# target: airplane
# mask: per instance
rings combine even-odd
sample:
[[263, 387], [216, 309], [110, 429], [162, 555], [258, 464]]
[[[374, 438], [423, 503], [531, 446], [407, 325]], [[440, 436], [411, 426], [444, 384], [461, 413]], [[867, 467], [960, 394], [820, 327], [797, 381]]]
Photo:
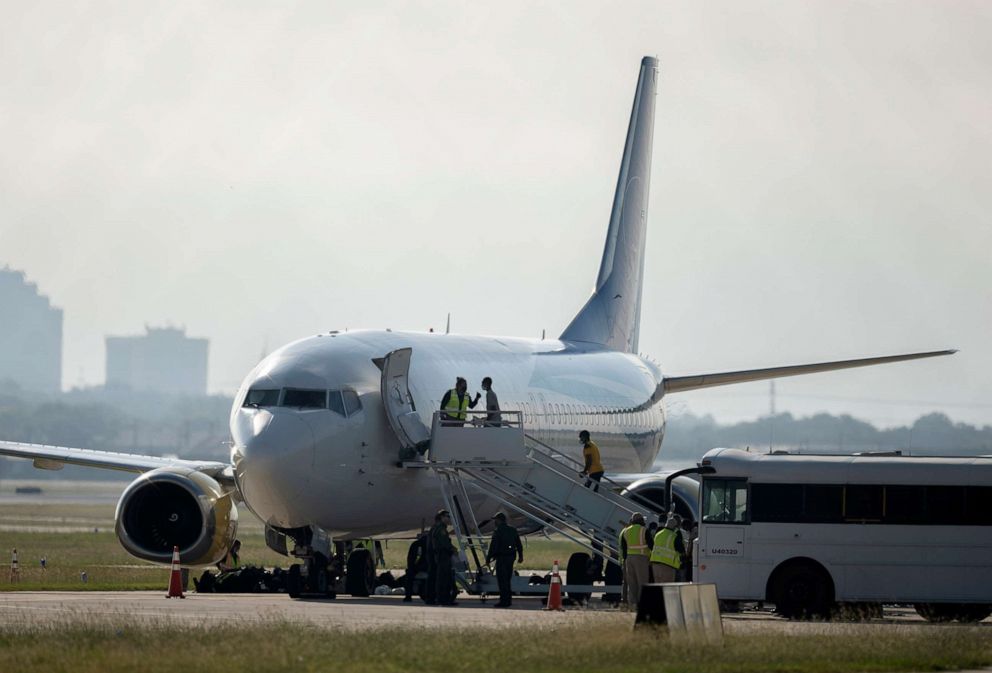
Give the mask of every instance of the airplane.
[[[265, 523], [267, 545], [303, 562], [302, 576], [320, 578], [315, 586], [326, 587], [328, 558], [351, 540], [413, 536], [443, 503], [437, 477], [429, 470], [403, 467], [428, 438], [432, 415], [458, 375], [476, 381], [491, 376], [503, 410], [519, 411], [529, 432], [564, 455], [580, 457], [579, 430], [590, 430], [611, 473], [623, 473], [630, 491], [652, 486], [650, 469], [661, 451], [666, 421], [664, 399], [670, 394], [717, 386], [953, 354], [946, 350], [674, 377], [666, 376], [655, 362], [638, 354], [655, 107], [659, 73], [658, 58], [642, 58], [602, 258], [592, 294], [556, 340], [383, 330], [330, 331], [296, 340], [266, 356], [244, 379], [230, 412], [230, 463], [147, 456], [0, 441], [0, 454], [32, 459], [36, 468], [55, 469], [71, 464], [140, 473], [123, 493], [116, 509], [116, 532], [124, 548], [137, 558], [167, 565], [175, 545], [185, 566], [208, 566], [223, 558], [236, 536], [239, 504], [245, 506]], [[343, 574], [354, 573], [367, 561], [354, 554]]]

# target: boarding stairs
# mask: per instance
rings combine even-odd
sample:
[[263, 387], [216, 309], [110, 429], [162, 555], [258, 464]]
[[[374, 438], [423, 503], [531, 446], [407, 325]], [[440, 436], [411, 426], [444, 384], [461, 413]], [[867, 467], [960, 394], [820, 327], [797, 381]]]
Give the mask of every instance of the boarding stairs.
[[558, 533], [608, 563], [619, 563], [618, 535], [635, 512], [650, 518], [657, 515], [649, 507], [620, 494], [620, 487], [604, 477], [598, 490], [585, 486], [585, 478], [579, 475], [583, 465], [526, 433], [519, 411], [502, 411], [499, 423], [487, 423], [485, 412], [469, 413], [465, 425], [447, 422], [442, 411], [434, 413], [429, 451], [424, 460], [403, 463], [409, 467], [424, 467], [437, 472], [447, 509], [451, 512], [463, 571], [469, 575], [470, 556], [477, 573], [467, 577], [466, 585], [485, 577], [485, 561], [488, 536], [483, 534], [473, 504], [483, 500], [496, 501], [512, 516], [513, 512], [541, 529]]

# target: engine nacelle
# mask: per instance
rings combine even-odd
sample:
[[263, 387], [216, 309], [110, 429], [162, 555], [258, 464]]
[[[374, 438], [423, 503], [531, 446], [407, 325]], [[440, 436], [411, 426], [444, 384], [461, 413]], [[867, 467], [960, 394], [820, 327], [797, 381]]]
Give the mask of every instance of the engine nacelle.
[[236, 536], [238, 513], [231, 492], [225, 491], [217, 481], [201, 472], [180, 468], [159, 468], [142, 475], [128, 486], [122, 495], [116, 509], [116, 533], [123, 547], [135, 557], [159, 563], [171, 563], [174, 545], [179, 548], [181, 564], [188, 566], [215, 564], [225, 556]]
[[[660, 513], [667, 511], [669, 505], [666, 501], [665, 484], [667, 474], [662, 473], [645, 477], [634, 482], [624, 489], [623, 494], [636, 499], [647, 505], [651, 506]], [[683, 518], [694, 522], [698, 521], [698, 504], [699, 482], [691, 477], [687, 476], [678, 476], [673, 479], [672, 486], [672, 496], [675, 503], [675, 509]]]

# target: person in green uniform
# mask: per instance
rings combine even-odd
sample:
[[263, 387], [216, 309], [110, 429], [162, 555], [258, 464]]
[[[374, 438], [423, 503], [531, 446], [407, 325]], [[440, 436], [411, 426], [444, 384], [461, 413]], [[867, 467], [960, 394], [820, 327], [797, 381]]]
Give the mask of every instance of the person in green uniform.
[[511, 584], [513, 572], [514, 558], [519, 563], [523, 563], [523, 549], [517, 529], [507, 524], [507, 516], [502, 512], [495, 514], [496, 527], [492, 536], [487, 553], [487, 563], [491, 563], [495, 558], [495, 572], [499, 588], [500, 601], [493, 607], [500, 608], [507, 608], [511, 606], [512, 600]]
[[436, 522], [431, 531], [431, 546], [436, 576], [434, 599], [436, 605], [456, 605], [455, 594], [454, 575], [452, 557], [456, 550], [447, 528], [450, 523], [450, 513], [446, 510], [440, 510], [436, 517]]

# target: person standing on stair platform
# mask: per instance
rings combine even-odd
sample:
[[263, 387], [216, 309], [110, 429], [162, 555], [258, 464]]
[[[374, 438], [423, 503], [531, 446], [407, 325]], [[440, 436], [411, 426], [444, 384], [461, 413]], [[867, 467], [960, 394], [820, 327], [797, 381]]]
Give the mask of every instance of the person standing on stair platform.
[[431, 531], [431, 545], [436, 573], [436, 579], [434, 600], [436, 605], [457, 605], [454, 599], [455, 593], [453, 562], [452, 557], [456, 549], [450, 538], [448, 527], [450, 523], [450, 513], [446, 510], [440, 510], [436, 516], [434, 526]]
[[583, 445], [584, 467], [579, 476], [586, 477], [585, 487], [591, 487], [595, 481], [594, 491], [598, 492], [600, 483], [605, 471], [601, 462], [600, 452], [598, 447], [595, 443], [591, 441], [590, 434], [586, 429], [579, 433], [579, 438]]
[[442, 412], [442, 425], [462, 427], [467, 419], [467, 409], [474, 409], [481, 397], [481, 393], [477, 393], [473, 401], [467, 393], [467, 381], [461, 377], [457, 377], [455, 387], [444, 394], [440, 403], [440, 408]]
[[499, 588], [500, 600], [494, 607], [499, 608], [507, 608], [511, 606], [512, 600], [511, 584], [513, 573], [514, 558], [519, 563], [523, 563], [523, 549], [517, 528], [508, 525], [506, 515], [502, 512], [495, 514], [496, 527], [492, 536], [487, 553], [486, 562], [491, 563], [495, 558], [495, 572]]
[[655, 536], [650, 558], [652, 581], [656, 583], [666, 583], [675, 582], [677, 573], [681, 567], [685, 553], [685, 547], [681, 528], [681, 517], [673, 513], [668, 517], [665, 527], [659, 530]]
[[495, 392], [492, 388], [492, 379], [486, 376], [482, 381], [481, 385], [486, 394], [486, 408], [487, 414], [485, 422], [485, 426], [496, 427], [501, 426], [502, 422], [498, 398]]
[[651, 552], [650, 543], [646, 534], [645, 517], [640, 513], [634, 513], [630, 520], [630, 524], [621, 531], [619, 538], [619, 543], [623, 568], [623, 595], [629, 608], [633, 610], [637, 609], [642, 586], [649, 582], [649, 556]]

